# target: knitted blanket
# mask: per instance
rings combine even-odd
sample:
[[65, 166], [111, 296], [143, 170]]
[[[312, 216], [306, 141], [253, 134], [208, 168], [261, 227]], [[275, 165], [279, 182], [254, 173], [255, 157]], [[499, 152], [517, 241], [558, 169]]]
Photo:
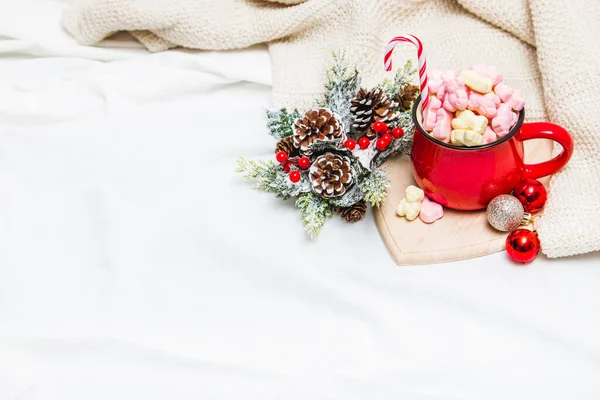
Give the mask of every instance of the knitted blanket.
[[[117, 31], [128, 30], [153, 52], [179, 46], [200, 49], [220, 50], [242, 48], [258, 43], [268, 43], [273, 66], [273, 93], [275, 105], [309, 107], [322, 91], [325, 70], [333, 50], [345, 49], [350, 62], [358, 66], [367, 87], [384, 78], [383, 53], [388, 40], [400, 33], [413, 33], [424, 41], [430, 69], [458, 69], [480, 62], [496, 65], [503, 73], [505, 81], [525, 93], [528, 120], [549, 120], [565, 127], [574, 137], [575, 151], [570, 164], [551, 179], [548, 203], [538, 225], [543, 252], [551, 258], [600, 250], [600, 116], [597, 112], [600, 101], [600, 54], [597, 43], [600, 32], [600, 3], [596, 0], [389, 0], [167, 0], [159, 1], [121, 0], [81, 0], [66, 11], [63, 22], [66, 29], [82, 43], [92, 45]], [[394, 54], [398, 66], [407, 58], [415, 58], [415, 50], [410, 45], [397, 47]]]

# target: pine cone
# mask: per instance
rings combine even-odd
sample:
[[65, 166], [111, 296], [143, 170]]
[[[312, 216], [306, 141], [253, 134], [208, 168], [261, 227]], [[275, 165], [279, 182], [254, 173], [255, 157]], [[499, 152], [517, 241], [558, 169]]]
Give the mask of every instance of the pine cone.
[[412, 104], [419, 92], [419, 86], [409, 84], [409, 85], [404, 86], [403, 90], [399, 93], [397, 95], [395, 100], [399, 103], [399, 109], [402, 111], [406, 111], [410, 109]]
[[359, 132], [364, 132], [369, 139], [374, 139], [377, 135], [371, 128], [372, 123], [379, 121], [386, 123], [394, 122], [398, 117], [398, 103], [390, 98], [388, 94], [383, 92], [382, 88], [377, 88], [367, 91], [361, 88], [358, 92], [355, 98], [351, 102], [351, 112], [353, 119], [352, 127]]
[[298, 151], [294, 146], [293, 142], [293, 138], [292, 136], [288, 136], [284, 138], [283, 138], [277, 142], [275, 149], [275, 154], [282, 151], [288, 154], [289, 158], [294, 157], [298, 155]]
[[367, 208], [367, 204], [363, 199], [351, 206], [347, 207], [339, 207], [337, 210], [338, 214], [344, 219], [349, 222], [356, 222], [360, 220], [365, 216]]
[[346, 140], [346, 136], [339, 121], [333, 116], [331, 112], [326, 109], [317, 109], [309, 110], [304, 116], [297, 120], [294, 126], [293, 144], [299, 151], [303, 155], [311, 155], [312, 153], [309, 148], [310, 144], [318, 140], [331, 140], [335, 141], [340, 145]]
[[331, 153], [326, 153], [316, 158], [316, 159], [310, 167], [309, 172], [309, 176], [312, 186], [314, 192], [325, 198], [331, 198], [343, 195], [354, 182], [354, 174], [349, 157]]

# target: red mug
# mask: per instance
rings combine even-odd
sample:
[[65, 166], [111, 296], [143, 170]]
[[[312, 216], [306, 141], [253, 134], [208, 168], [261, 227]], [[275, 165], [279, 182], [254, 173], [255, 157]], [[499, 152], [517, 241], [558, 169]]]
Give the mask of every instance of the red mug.
[[[414, 103], [412, 114], [415, 130], [411, 153], [411, 158], [413, 174], [418, 184], [432, 200], [449, 208], [460, 210], [476, 210], [486, 208], [488, 203], [497, 195], [510, 193], [519, 180], [530, 178], [534, 179], [553, 174], [565, 166], [571, 157], [573, 150], [573, 142], [569, 133], [563, 128], [555, 124], [543, 122], [524, 123], [524, 109], [520, 112], [518, 121], [507, 135], [490, 144], [471, 147], [460, 147], [445, 143], [430, 135], [422, 126], [420, 122], [421, 110], [419, 97]], [[524, 164], [524, 141], [538, 138], [549, 139], [557, 142], [564, 148], [559, 155], [548, 161], [537, 164]]]

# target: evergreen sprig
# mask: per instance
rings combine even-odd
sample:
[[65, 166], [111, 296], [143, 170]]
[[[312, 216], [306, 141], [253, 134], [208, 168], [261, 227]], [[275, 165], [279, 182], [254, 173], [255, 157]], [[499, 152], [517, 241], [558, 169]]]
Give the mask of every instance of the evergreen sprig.
[[302, 193], [310, 190], [309, 182], [304, 176], [298, 184], [292, 184], [289, 179], [287, 173], [284, 172], [279, 165], [270, 160], [247, 160], [241, 157], [237, 161], [237, 165], [236, 172], [240, 173], [242, 177], [253, 182], [251, 186], [255, 189], [274, 194], [279, 198], [286, 199], [297, 196]]
[[293, 134], [293, 126], [297, 119], [301, 117], [301, 114], [296, 108], [290, 112], [285, 108], [278, 110], [266, 110], [267, 118], [267, 125], [269, 132], [275, 139], [279, 140]]
[[335, 211], [334, 207], [330, 205], [327, 201], [311, 192], [307, 192], [299, 196], [296, 202], [296, 205], [303, 220], [304, 230], [309, 237], [313, 238], [319, 235], [320, 231], [326, 220], [330, 218], [334, 215]]
[[337, 53], [333, 52], [333, 62], [331, 66], [326, 72], [325, 94], [323, 99], [318, 102], [319, 107], [324, 107], [330, 109], [340, 119], [343, 124], [345, 131], [348, 132], [350, 128], [352, 118], [350, 108], [350, 102], [355, 96], [360, 87], [360, 77], [356, 69], [351, 70], [348, 65], [345, 52]]
[[397, 95], [403, 88], [405, 86], [413, 83], [417, 70], [413, 65], [412, 60], [408, 59], [402, 68], [398, 69], [395, 76], [393, 80], [385, 79], [382, 83], [382, 87], [385, 92], [389, 94], [393, 97]]
[[384, 204], [387, 198], [387, 190], [391, 185], [388, 172], [381, 168], [376, 168], [372, 170], [371, 174], [364, 178], [360, 183], [360, 187], [364, 195], [364, 199], [371, 204], [372, 207], [378, 207]]

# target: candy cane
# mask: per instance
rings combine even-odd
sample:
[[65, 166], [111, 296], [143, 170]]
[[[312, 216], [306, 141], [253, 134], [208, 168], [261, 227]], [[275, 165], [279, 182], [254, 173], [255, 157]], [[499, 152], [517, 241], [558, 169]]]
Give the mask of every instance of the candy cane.
[[426, 60], [422, 43], [417, 37], [409, 34], [405, 35], [401, 35], [393, 38], [387, 46], [384, 58], [384, 63], [386, 71], [392, 71], [392, 53], [395, 46], [401, 42], [409, 42], [415, 45], [417, 48], [419, 71], [420, 86], [422, 106], [422, 110], [425, 110], [429, 102], [428, 89], [428, 84]]

